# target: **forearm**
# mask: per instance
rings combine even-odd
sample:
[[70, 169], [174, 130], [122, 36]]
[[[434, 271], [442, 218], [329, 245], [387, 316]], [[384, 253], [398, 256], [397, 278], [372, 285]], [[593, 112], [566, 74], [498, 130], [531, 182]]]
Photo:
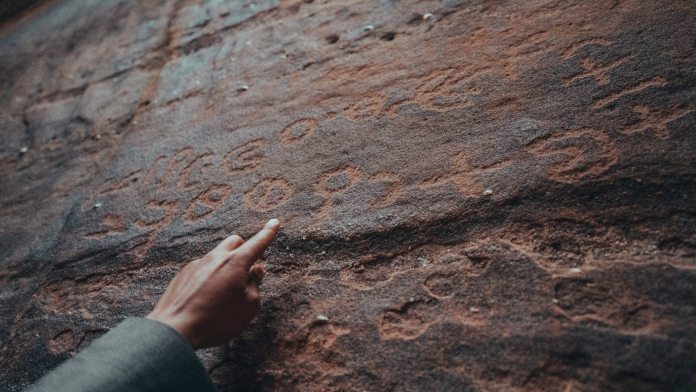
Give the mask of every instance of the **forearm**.
[[29, 389], [30, 392], [83, 391], [175, 391], [216, 391], [205, 369], [200, 362], [189, 342], [170, 327], [157, 321], [140, 318], [126, 320], [102, 337], [98, 339], [72, 359], [64, 363], [41, 379]]

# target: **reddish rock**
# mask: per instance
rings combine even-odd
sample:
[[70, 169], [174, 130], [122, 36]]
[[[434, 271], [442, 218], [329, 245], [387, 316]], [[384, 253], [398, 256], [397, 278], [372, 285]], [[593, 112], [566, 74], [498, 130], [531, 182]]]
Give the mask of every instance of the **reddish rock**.
[[226, 346], [199, 352], [220, 390], [644, 390], [687, 391], [696, 389], [696, 96], [696, 5], [686, 0], [663, 4], [635, 1], [416, 2], [290, 1], [225, 2], [64, 0], [45, 3], [2, 22], [0, 29], [0, 299], [0, 387], [7, 391], [22, 389], [126, 317], [146, 315], [178, 269], [233, 231], [249, 237], [267, 218], [280, 217], [284, 226], [268, 257], [262, 314], [242, 336]]

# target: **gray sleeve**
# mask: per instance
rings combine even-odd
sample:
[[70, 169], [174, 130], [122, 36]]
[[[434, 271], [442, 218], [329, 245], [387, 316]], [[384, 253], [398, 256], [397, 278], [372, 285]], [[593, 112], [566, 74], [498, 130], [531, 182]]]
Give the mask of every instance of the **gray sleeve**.
[[46, 375], [30, 388], [29, 392], [48, 392], [71, 391], [79, 392], [94, 391], [105, 392], [128, 391], [215, 391], [213, 384], [190, 344], [176, 331], [163, 323], [143, 318], [132, 318], [125, 320], [74, 357]]

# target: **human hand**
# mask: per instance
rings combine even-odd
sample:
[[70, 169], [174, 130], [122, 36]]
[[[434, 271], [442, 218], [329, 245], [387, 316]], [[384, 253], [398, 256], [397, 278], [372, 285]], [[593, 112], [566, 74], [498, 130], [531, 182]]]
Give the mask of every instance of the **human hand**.
[[263, 229], [246, 242], [237, 235], [229, 236], [205, 256], [188, 264], [173, 278], [162, 297], [147, 318], [162, 322], [172, 327], [188, 340], [195, 349], [209, 347], [221, 344], [238, 335], [241, 331], [260, 311], [260, 302], [259, 287], [266, 271], [261, 265], [255, 264], [272, 242], [279, 229], [279, 220], [272, 219], [266, 223]]

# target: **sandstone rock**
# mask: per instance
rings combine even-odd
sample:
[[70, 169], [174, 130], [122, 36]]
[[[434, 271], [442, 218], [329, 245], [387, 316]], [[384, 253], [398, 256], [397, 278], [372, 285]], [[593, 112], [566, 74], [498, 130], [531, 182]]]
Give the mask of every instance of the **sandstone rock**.
[[177, 270], [233, 231], [249, 237], [266, 218], [280, 218], [284, 226], [269, 255], [262, 314], [237, 341], [199, 353], [220, 390], [660, 390], [696, 390], [696, 35], [694, 2], [588, 1], [547, 2], [207, 1], [64, 0], [46, 3], [0, 24], [0, 299], [0, 390], [19, 391], [124, 318], [146, 314]]

